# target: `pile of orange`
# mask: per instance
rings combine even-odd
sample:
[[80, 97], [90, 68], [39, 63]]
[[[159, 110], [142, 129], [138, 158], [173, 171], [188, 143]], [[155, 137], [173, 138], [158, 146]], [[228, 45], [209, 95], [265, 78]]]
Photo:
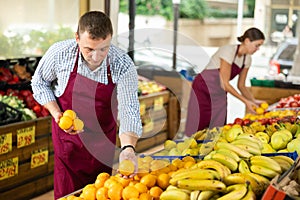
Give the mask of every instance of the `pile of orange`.
[[[171, 161], [161, 160], [155, 160], [148, 156], [138, 159], [138, 165], [142, 167], [145, 171], [136, 175], [131, 179], [126, 179], [120, 176], [120, 174], [110, 175], [104, 172], [99, 174], [93, 184], [89, 184], [84, 187], [79, 197], [72, 195], [63, 200], [158, 200], [162, 192], [170, 185], [169, 181], [173, 173], [179, 170], [182, 170], [186, 167], [190, 166], [191, 163], [196, 163], [196, 161], [193, 157], [187, 156], [182, 159], [175, 159]], [[134, 168], [132, 168], [133, 164], [128, 159], [124, 162], [119, 164], [119, 171], [126, 174], [131, 173]], [[152, 171], [150, 170], [151, 168], [156, 170]], [[157, 166], [161, 166], [160, 170]]]
[[68, 109], [69, 110], [65, 110], [62, 117], [60, 119], [58, 124], [61, 129], [66, 130], [70, 129], [73, 125], [73, 130], [75, 131], [79, 131], [83, 130], [84, 124], [82, 120], [78, 118], [76, 112], [72, 110]]

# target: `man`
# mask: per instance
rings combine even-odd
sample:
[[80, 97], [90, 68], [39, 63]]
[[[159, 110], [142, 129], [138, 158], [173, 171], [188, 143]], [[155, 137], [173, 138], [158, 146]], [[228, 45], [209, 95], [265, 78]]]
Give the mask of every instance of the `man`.
[[[56, 199], [75, 191], [96, 180], [97, 175], [102, 172], [111, 173], [114, 155], [116, 140], [117, 125], [116, 121], [119, 120], [119, 136], [122, 149], [120, 153], [119, 160], [129, 159], [136, 163], [135, 146], [138, 139], [142, 133], [142, 128], [139, 111], [138, 88], [138, 77], [134, 64], [127, 54], [111, 43], [113, 32], [110, 18], [100, 11], [92, 11], [86, 13], [80, 18], [77, 31], [74, 39], [59, 42], [52, 45], [41, 59], [32, 79], [32, 87], [35, 99], [49, 110], [52, 116], [52, 137], [54, 148], [54, 195]], [[68, 130], [62, 130], [58, 125], [62, 113], [68, 109], [73, 109], [81, 120], [85, 122], [84, 132], [73, 131], [72, 127]]]

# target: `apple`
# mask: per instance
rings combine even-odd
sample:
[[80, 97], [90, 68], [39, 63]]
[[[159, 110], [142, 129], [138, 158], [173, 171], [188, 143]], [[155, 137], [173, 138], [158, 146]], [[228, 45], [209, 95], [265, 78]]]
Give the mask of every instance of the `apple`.
[[239, 118], [237, 118], [234, 120], [234, 124], [243, 125], [243, 119]]
[[290, 107], [298, 107], [300, 105], [296, 102], [298, 101], [291, 101], [289, 104]]
[[293, 152], [297, 151], [298, 154], [300, 154], [300, 139], [296, 138], [297, 139], [294, 139], [287, 144], [287, 149], [289, 152]]

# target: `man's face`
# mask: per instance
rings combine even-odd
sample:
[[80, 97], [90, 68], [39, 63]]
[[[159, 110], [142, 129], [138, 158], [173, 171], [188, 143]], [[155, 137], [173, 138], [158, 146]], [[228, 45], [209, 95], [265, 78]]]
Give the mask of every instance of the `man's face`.
[[89, 33], [85, 31], [84, 33], [80, 34], [80, 38], [76, 32], [76, 41], [85, 60], [88, 64], [90, 68], [91, 67], [94, 68], [99, 66], [102, 62], [108, 53], [111, 41], [111, 35], [107, 36], [106, 40], [101, 38], [97, 39], [92, 39], [89, 37]]

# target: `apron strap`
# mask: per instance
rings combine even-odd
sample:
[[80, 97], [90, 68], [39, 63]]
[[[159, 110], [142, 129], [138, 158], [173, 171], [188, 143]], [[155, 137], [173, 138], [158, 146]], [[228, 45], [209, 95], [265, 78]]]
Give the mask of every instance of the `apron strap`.
[[[240, 45], [237, 45], [237, 48], [234, 56], [233, 63], [235, 61], [236, 57], [238, 54], [238, 52]], [[246, 55], [245, 53], [243, 60], [242, 66], [241, 68], [242, 70], [245, 66], [245, 61]]]

